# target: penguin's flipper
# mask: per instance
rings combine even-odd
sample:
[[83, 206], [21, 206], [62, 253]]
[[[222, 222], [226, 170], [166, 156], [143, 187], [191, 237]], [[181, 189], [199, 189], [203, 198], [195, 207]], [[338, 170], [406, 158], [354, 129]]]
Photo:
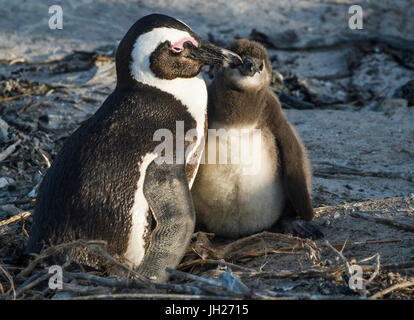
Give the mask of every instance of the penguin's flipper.
[[283, 189], [286, 195], [287, 205], [291, 207], [290, 213], [308, 221], [312, 220], [313, 216], [313, 209], [309, 187], [311, 178], [307, 176], [305, 163], [307, 163], [306, 151], [304, 149], [299, 137], [284, 115], [277, 97], [272, 93], [270, 101], [268, 103], [273, 116], [269, 117], [268, 124], [273, 130], [279, 152], [280, 165], [283, 178]]
[[166, 277], [165, 271], [166, 267], [175, 268], [182, 258], [189, 243], [195, 227], [195, 211], [186, 176], [185, 165], [165, 164], [159, 164], [152, 162], [147, 169], [144, 184], [144, 194], [156, 223], [156, 228], [152, 231], [150, 243], [139, 269], [141, 274], [157, 282], [165, 281]]
[[[278, 138], [279, 149], [281, 154], [281, 160], [284, 190], [291, 207], [296, 215], [305, 220], [310, 221], [313, 217], [313, 208], [310, 194], [308, 188], [308, 183], [304, 166], [303, 164], [306, 160], [300, 144], [298, 140], [291, 137], [288, 140], [285, 133]], [[290, 130], [293, 137], [295, 135], [290, 125], [287, 125], [285, 130]]]

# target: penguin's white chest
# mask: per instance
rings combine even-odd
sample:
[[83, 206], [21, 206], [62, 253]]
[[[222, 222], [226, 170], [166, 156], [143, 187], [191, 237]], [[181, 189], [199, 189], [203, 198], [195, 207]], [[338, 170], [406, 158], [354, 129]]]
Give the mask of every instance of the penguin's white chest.
[[[199, 76], [194, 78], [186, 79], [163, 80], [152, 77], [146, 79], [145, 83], [153, 86], [172, 95], [184, 105], [196, 122], [196, 129], [197, 138], [195, 142], [190, 145], [186, 151], [186, 164], [190, 161], [196, 164], [196, 168], [190, 183], [191, 187], [199, 165], [204, 146], [203, 141], [207, 102], [207, 89], [204, 80]], [[150, 228], [148, 224], [148, 215], [151, 213], [143, 192], [143, 187], [147, 168], [156, 157], [156, 153], [149, 153], [143, 157], [140, 165], [140, 175], [134, 197], [134, 203], [131, 212], [131, 231], [129, 237], [127, 249], [124, 255], [131, 267], [136, 267], [140, 265], [145, 254], [145, 249], [147, 245], [145, 240]]]
[[[216, 139], [216, 164], [210, 164], [209, 153], [211, 157], [211, 140], [208, 139], [206, 147], [207, 154], [205, 164], [201, 165], [192, 191], [198, 222], [200, 222], [210, 231], [223, 236], [237, 237], [254, 233], [270, 227], [279, 219], [284, 205], [284, 197], [278, 169], [278, 153], [273, 135], [268, 129], [260, 130], [260, 142], [251, 135], [243, 134], [243, 130], [235, 129], [234, 134], [230, 134], [228, 139]], [[227, 151], [227, 164], [219, 163], [220, 153]], [[237, 149], [234, 161], [228, 154]], [[237, 155], [239, 151], [239, 163], [237, 163]]]
[[[196, 166], [189, 184], [190, 188], [191, 188], [198, 170], [204, 148], [204, 139], [207, 108], [207, 102], [208, 94], [205, 82], [200, 75], [194, 78], [186, 79], [180, 78], [161, 83], [157, 83], [158, 88], [171, 94], [184, 105], [196, 123], [195, 131], [196, 135], [196, 141], [191, 144], [185, 151], [186, 155], [186, 164], [194, 164]], [[189, 132], [184, 132], [186, 137], [188, 134], [193, 135]]]
[[196, 122], [196, 142], [192, 144], [186, 152], [187, 154], [186, 163], [193, 163], [197, 166], [189, 183], [190, 188], [191, 188], [198, 170], [205, 145], [204, 143], [205, 139], [204, 139], [206, 119], [207, 109], [207, 102], [208, 94], [206, 84], [200, 75], [198, 77], [190, 79], [176, 79], [184, 82], [177, 85], [178, 89], [170, 93], [185, 105], [188, 111], [195, 120]]

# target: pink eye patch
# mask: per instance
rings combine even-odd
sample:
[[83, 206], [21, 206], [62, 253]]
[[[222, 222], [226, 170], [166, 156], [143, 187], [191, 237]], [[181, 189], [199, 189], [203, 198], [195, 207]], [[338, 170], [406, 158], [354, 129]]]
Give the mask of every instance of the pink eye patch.
[[173, 51], [178, 52], [182, 51], [184, 49], [183, 47], [184, 43], [188, 41], [192, 43], [194, 46], [198, 47], [198, 43], [194, 38], [190, 37], [185, 37], [171, 45], [173, 46], [172, 47]]

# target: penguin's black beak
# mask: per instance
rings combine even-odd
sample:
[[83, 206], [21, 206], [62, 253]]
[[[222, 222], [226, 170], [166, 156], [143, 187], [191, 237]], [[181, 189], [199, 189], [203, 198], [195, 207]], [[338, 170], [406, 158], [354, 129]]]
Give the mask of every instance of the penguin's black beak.
[[263, 70], [263, 64], [262, 64], [259, 66], [258, 66], [249, 58], [245, 58], [242, 65], [238, 66], [238, 68], [240, 72], [243, 76], [250, 76], [250, 77]]
[[197, 47], [188, 42], [184, 44], [188, 48], [190, 52], [188, 57], [199, 62], [204, 65], [220, 65], [225, 67], [230, 66], [235, 66], [242, 65], [243, 61], [240, 56], [233, 52], [229, 50], [216, 46], [209, 42], [202, 40], [200, 40]]

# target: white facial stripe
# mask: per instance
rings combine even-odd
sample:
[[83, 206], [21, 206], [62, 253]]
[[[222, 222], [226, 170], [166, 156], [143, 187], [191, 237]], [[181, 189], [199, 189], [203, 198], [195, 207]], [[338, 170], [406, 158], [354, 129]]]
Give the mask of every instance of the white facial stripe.
[[141, 82], [149, 84], [154, 80], [150, 79], [154, 76], [150, 68], [150, 57], [153, 51], [162, 43], [168, 40], [173, 44], [186, 37], [192, 38], [188, 32], [170, 28], [163, 27], [161, 28], [156, 28], [149, 32], [141, 35], [137, 39], [132, 52], [132, 63], [130, 67], [130, 70], [132, 77]]
[[201, 139], [204, 135], [204, 125], [205, 121], [208, 95], [205, 82], [200, 75], [193, 78], [178, 78], [171, 80], [157, 78], [150, 68], [150, 57], [153, 51], [164, 41], [169, 40], [172, 44], [177, 42], [184, 38], [188, 37], [192, 38], [188, 32], [164, 27], [165, 28], [157, 28], [147, 33], [140, 36], [135, 43], [132, 53], [132, 63], [130, 67], [132, 77], [136, 80], [140, 82], [157, 88], [172, 95], [184, 105], [186, 106], [188, 111], [196, 121], [196, 127], [198, 138], [193, 150], [189, 153], [189, 160], [200, 146]]
[[[134, 79], [140, 82], [157, 88], [173, 95], [190, 109], [189, 110], [193, 115], [193, 111], [197, 114], [199, 109], [205, 109], [207, 104], [207, 92], [205, 83], [201, 76], [190, 78], [178, 78], [171, 80], [161, 79], [156, 77], [150, 68], [150, 57], [153, 51], [163, 42], [168, 40], [172, 43], [179, 42], [182, 38], [191, 37], [188, 32], [164, 27], [154, 29], [147, 33], [140, 36], [135, 43], [132, 53], [132, 63], [130, 67], [131, 74]], [[199, 118], [195, 117], [196, 121]]]

